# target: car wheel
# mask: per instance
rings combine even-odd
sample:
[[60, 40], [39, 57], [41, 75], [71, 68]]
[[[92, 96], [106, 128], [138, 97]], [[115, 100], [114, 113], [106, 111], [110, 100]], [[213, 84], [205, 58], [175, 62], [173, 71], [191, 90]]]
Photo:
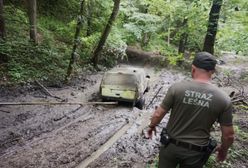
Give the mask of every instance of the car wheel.
[[105, 97], [102, 97], [102, 102], [109, 102], [109, 99]]
[[145, 99], [143, 97], [141, 98], [136, 102], [135, 107], [136, 107], [141, 110], [143, 110], [145, 103]]

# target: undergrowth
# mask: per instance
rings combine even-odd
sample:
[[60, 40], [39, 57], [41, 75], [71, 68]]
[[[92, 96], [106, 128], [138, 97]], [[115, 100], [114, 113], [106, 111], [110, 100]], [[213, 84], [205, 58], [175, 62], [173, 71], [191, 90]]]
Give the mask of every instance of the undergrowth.
[[29, 27], [27, 18], [27, 14], [21, 9], [11, 6], [5, 6], [5, 13], [6, 23], [7, 37], [5, 41], [0, 41], [0, 55], [5, 58], [5, 59], [0, 62], [1, 63], [0, 74], [1, 84], [9, 84], [7, 83], [15, 84], [29, 82], [31, 82], [37, 79], [41, 80], [50, 81], [59, 81], [63, 80], [66, 73], [66, 69], [69, 61], [71, 47], [72, 41], [71, 43], [72, 35], [68, 32], [74, 32], [74, 23], [69, 23], [67, 24], [57, 20], [49, 18], [43, 17], [39, 17], [38, 28], [38, 34], [39, 44], [37, 45], [29, 41]]

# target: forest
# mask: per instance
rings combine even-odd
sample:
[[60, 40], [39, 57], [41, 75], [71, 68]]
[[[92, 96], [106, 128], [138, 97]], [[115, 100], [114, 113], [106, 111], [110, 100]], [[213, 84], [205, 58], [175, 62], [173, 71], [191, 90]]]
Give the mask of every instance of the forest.
[[[15, 82], [19, 83], [31, 81], [37, 79], [46, 81], [59, 80], [63, 81], [66, 77], [71, 57], [74, 57], [71, 63], [74, 68], [74, 74], [85, 68], [89, 68], [94, 64], [110, 67], [115, 65], [117, 59], [125, 59], [126, 51], [130, 45], [138, 50], [151, 51], [163, 56], [172, 64], [184, 59], [185, 52], [188, 56], [198, 51], [205, 50], [220, 55], [222, 51], [227, 51], [242, 55], [247, 55], [247, 31], [248, 27], [247, 20], [247, 2], [243, 0], [217, 1], [196, 1], [168, 1], [160, 0], [156, 1], [148, 0], [142, 0], [115, 2], [118, 7], [114, 8], [114, 3], [109, 0], [103, 2], [95, 0], [78, 2], [77, 0], [68, 1], [64, 0], [58, 3], [58, 1], [35, 1], [35, 7], [28, 7], [28, 3], [12, 0], [1, 1], [1, 64], [1, 83]], [[219, 13], [210, 18], [209, 13], [211, 8]], [[100, 39], [105, 29], [106, 25], [110, 25], [106, 33], [101, 42]], [[112, 10], [119, 10], [119, 14], [110, 18]], [[218, 24], [218, 34], [216, 34], [217, 28]], [[29, 4], [33, 5], [34, 1]]]
[[[206, 168], [244, 168], [248, 166], [248, 152], [246, 148], [248, 140], [248, 37], [248, 0], [243, 0], [0, 0], [0, 138], [0, 167], [8, 168], [25, 167], [141, 167], [158, 168], [159, 135], [153, 140], [146, 140], [142, 134], [155, 107], [160, 104], [170, 85], [175, 82], [191, 78], [190, 71], [192, 61], [197, 52], [204, 51], [212, 54], [218, 59], [217, 72], [213, 79], [213, 83], [224, 90], [230, 96], [235, 108], [234, 118], [235, 141], [229, 152], [227, 160], [221, 163], [217, 162], [214, 154], [209, 158]], [[150, 90], [145, 96], [146, 102], [143, 110], [123, 105], [105, 104], [99, 96], [99, 86], [104, 73], [109, 70], [121, 66], [136, 66], [144, 68], [151, 77]], [[220, 127], [216, 123], [211, 133], [220, 142]], [[69, 102], [100, 102], [100, 105], [84, 104], [65, 104]], [[49, 105], [22, 105], [26, 102], [45, 102]], [[157, 130], [161, 132], [163, 126], [167, 123], [168, 119], [164, 119]], [[18, 102], [12, 106], [6, 102]], [[48, 102], [55, 102], [61, 105], [52, 105]]]

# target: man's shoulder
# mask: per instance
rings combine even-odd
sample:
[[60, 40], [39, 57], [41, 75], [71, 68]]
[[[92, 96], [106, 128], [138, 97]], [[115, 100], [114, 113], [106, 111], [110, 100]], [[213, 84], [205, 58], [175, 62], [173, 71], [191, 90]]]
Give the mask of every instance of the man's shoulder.
[[217, 94], [225, 97], [230, 97], [228, 95], [224, 90], [213, 84], [209, 84], [209, 88], [213, 91], [217, 93]]
[[171, 85], [171, 89], [178, 90], [184, 90], [193, 86], [194, 84], [195, 83], [191, 80], [181, 80], [183, 81], [175, 82], [175, 83]]
[[191, 84], [192, 80], [184, 80], [176, 82], [175, 83], [170, 86], [172, 87], [180, 87], [184, 86], [189, 85]]
[[209, 88], [216, 98], [217, 102], [222, 102], [223, 100], [224, 104], [229, 104], [231, 103], [231, 99], [226, 92], [222, 89], [213, 84], [209, 84], [208, 88]]
[[176, 93], [180, 93], [184, 92], [184, 90], [188, 89], [191, 85], [190, 83], [192, 82], [189, 80], [181, 80], [183, 81], [179, 81], [172, 84], [169, 89], [171, 93], [176, 94]]

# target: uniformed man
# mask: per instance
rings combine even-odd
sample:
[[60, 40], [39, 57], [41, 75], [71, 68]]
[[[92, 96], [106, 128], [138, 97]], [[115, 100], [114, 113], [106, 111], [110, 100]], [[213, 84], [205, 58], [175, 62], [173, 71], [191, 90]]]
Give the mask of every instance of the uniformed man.
[[215, 121], [220, 122], [221, 131], [222, 135], [221, 140], [221, 144], [216, 148], [218, 161], [224, 161], [227, 156], [228, 148], [232, 145], [234, 138], [234, 132], [232, 124], [232, 104], [230, 98], [222, 91], [211, 83], [211, 78], [215, 70], [216, 60], [212, 55], [206, 52], [201, 52], [196, 54], [192, 64], [192, 71], [191, 71], [193, 80], [180, 82], [172, 85], [169, 89], [162, 103], [155, 111], [152, 117], [148, 132], [149, 137], [151, 138], [153, 131], [156, 131], [156, 125], [159, 124], [167, 112], [171, 111], [169, 120], [166, 128], [167, 134], [167, 140], [160, 150], [159, 157], [159, 168], [175, 168], [179, 165], [182, 168], [201, 168], [205, 163], [209, 156], [209, 154], [205, 160], [206, 155], [209, 151], [210, 135], [210, 130]]

